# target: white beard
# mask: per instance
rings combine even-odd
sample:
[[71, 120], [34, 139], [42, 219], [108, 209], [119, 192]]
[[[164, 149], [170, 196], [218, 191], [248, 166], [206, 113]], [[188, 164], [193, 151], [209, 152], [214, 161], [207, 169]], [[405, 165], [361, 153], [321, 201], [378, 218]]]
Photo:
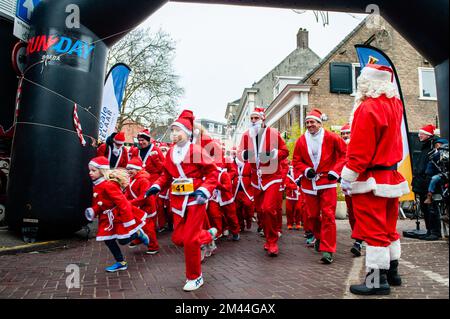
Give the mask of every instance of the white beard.
[[112, 151], [115, 156], [119, 156], [120, 152], [120, 150], [121, 150], [123, 146], [119, 147], [121, 148], [116, 148], [115, 144]]
[[255, 136], [257, 135], [262, 126], [262, 121], [258, 121], [255, 123], [250, 123], [249, 128], [250, 136], [254, 137]]

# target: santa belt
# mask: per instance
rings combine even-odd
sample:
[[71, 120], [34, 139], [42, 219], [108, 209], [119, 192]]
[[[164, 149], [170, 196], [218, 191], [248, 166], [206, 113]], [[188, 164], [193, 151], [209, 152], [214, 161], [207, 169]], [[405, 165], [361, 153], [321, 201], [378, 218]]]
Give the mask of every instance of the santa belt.
[[382, 170], [389, 171], [393, 171], [398, 169], [398, 164], [395, 164], [391, 166], [385, 166], [377, 165], [373, 167], [366, 169], [369, 171], [378, 171]]

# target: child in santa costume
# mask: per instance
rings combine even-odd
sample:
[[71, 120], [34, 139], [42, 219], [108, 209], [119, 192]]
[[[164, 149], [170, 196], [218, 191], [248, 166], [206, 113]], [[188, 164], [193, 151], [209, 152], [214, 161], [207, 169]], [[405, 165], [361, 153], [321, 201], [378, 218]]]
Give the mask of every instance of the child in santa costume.
[[305, 121], [307, 129], [306, 133], [297, 140], [294, 151], [293, 160], [294, 171], [300, 182], [302, 192], [305, 196], [305, 201], [307, 209], [306, 228], [313, 231], [313, 237], [309, 238], [309, 244], [314, 243], [315, 250], [322, 253], [321, 261], [326, 264], [333, 263], [333, 255], [336, 250], [336, 226], [335, 217], [337, 201], [337, 181], [340, 177], [340, 173], [345, 163], [345, 143], [339, 135], [325, 130], [322, 126], [323, 117], [321, 111], [317, 109], [314, 109], [306, 116]]
[[98, 216], [98, 226], [97, 241], [104, 241], [116, 260], [116, 263], [106, 268], [106, 272], [114, 272], [127, 269], [127, 262], [125, 261], [118, 244], [125, 245], [138, 238], [144, 245], [149, 245], [149, 237], [141, 230], [145, 223], [145, 213], [136, 207], [132, 206], [123, 193], [122, 189], [126, 187], [129, 181], [128, 173], [124, 170], [109, 170], [109, 162], [107, 158], [103, 157], [97, 157], [89, 162], [89, 173], [94, 185], [92, 207], [86, 209], [85, 214], [86, 218], [91, 221]]
[[279, 252], [278, 242], [279, 236], [279, 220], [278, 216], [279, 210], [282, 204], [282, 196], [280, 189], [283, 180], [281, 162], [288, 157], [289, 152], [284, 141], [277, 130], [266, 126], [264, 123], [265, 118], [264, 109], [258, 107], [250, 114], [251, 128], [244, 133], [239, 147], [238, 156], [239, 160], [249, 162], [252, 168], [252, 186], [256, 188], [255, 201], [259, 207], [262, 221], [261, 222], [266, 240], [263, 248], [268, 251], [269, 256], [273, 257], [278, 256]]
[[368, 64], [361, 72], [358, 82], [358, 87], [354, 109], [352, 113], [352, 134], [347, 153], [348, 161], [342, 172], [342, 178], [341, 185], [343, 190], [352, 196], [352, 203], [356, 221], [353, 233], [366, 242], [366, 262], [367, 274], [365, 282], [360, 285], [352, 285], [349, 290], [356, 295], [390, 294], [390, 285], [401, 285], [401, 279], [398, 273], [398, 262], [401, 254], [400, 237], [396, 229], [399, 210], [399, 197], [410, 193], [408, 183], [397, 170], [397, 166], [403, 157], [403, 146], [401, 129], [404, 109], [396, 85], [393, 81], [394, 77], [393, 71], [390, 67]]
[[124, 147], [125, 139], [125, 135], [122, 131], [117, 133], [113, 133], [110, 137], [107, 138], [106, 143], [100, 145], [97, 150], [97, 156], [103, 156], [107, 158], [110, 164], [110, 168], [126, 168], [128, 161], [128, 150]]
[[[141, 159], [135, 156], [127, 165], [127, 170], [130, 177], [130, 182], [126, 189], [126, 196], [133, 206], [138, 207], [146, 213], [146, 223], [143, 229], [150, 239], [147, 254], [153, 255], [159, 253], [159, 245], [157, 239], [153, 218], [156, 214], [156, 208], [155, 199], [153, 196], [145, 197], [146, 192], [150, 187], [149, 175], [143, 168]], [[136, 240], [131, 243], [129, 247], [134, 247], [140, 243]]]
[[191, 111], [185, 110], [171, 126], [171, 138], [177, 144], [167, 153], [161, 176], [147, 192], [147, 196], [154, 195], [166, 187], [170, 187], [170, 194], [171, 208], [174, 214], [174, 231], [172, 237], [173, 242], [179, 246], [184, 246], [187, 281], [183, 289], [187, 291], [194, 291], [203, 285], [204, 281], [201, 268], [201, 246], [213, 244], [218, 229], [203, 230], [203, 226], [206, 218], [206, 204], [218, 182], [218, 170], [210, 156], [198, 145], [191, 142], [193, 132], [194, 116]]
[[292, 230], [294, 229], [299, 230], [302, 228], [301, 223], [301, 214], [299, 202], [299, 195], [298, 186], [295, 180], [293, 166], [289, 164], [289, 170], [286, 176], [285, 183], [286, 205], [287, 229]]

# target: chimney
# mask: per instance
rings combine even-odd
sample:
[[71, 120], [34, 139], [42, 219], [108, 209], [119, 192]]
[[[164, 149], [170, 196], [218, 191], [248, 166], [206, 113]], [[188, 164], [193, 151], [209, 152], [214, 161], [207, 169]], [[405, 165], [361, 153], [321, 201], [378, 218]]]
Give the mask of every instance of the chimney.
[[297, 34], [297, 48], [303, 49], [307, 49], [309, 46], [309, 33], [306, 29], [300, 28]]

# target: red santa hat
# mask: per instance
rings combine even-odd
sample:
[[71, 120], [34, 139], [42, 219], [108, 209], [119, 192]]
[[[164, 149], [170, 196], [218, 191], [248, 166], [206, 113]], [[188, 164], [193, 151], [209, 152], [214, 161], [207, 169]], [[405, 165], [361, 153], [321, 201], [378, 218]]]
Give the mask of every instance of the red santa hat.
[[110, 169], [110, 165], [109, 161], [106, 157], [102, 156], [98, 157], [96, 157], [92, 159], [89, 163], [89, 166], [91, 166], [95, 167], [99, 169]]
[[343, 133], [351, 133], [351, 127], [349, 123], [345, 124], [345, 125], [341, 127], [340, 132]]
[[188, 136], [192, 136], [193, 133], [194, 123], [195, 118], [193, 112], [189, 110], [183, 110], [179, 117], [176, 121], [171, 124], [171, 126], [176, 126], [178, 127], [185, 132]]
[[394, 73], [391, 67], [381, 65], [373, 64], [368, 64], [361, 70], [361, 75], [370, 80], [373, 80], [387, 82], [393, 82], [394, 78]]
[[421, 133], [425, 134], [429, 136], [434, 136], [434, 132], [436, 129], [436, 127], [434, 125], [430, 124], [423, 127], [419, 130], [419, 133]]
[[114, 143], [119, 144], [121, 145], [125, 143], [125, 136], [124, 132], [120, 132], [118, 133], [117, 133], [113, 139]]
[[133, 157], [128, 163], [126, 167], [128, 169], [142, 170], [143, 166], [143, 161], [138, 157]]
[[251, 112], [250, 116], [255, 116], [253, 115], [259, 116], [264, 122], [265, 118], [265, 109], [263, 108], [256, 108], [252, 111], [254, 112]]
[[142, 138], [150, 142], [151, 140], [151, 138], [150, 131], [147, 129], [144, 130], [138, 133], [137, 137], [140, 138]]
[[322, 123], [323, 119], [323, 115], [321, 111], [318, 109], [314, 109], [306, 116], [305, 121], [307, 121], [309, 119], [313, 119], [319, 122], [320, 123]]

